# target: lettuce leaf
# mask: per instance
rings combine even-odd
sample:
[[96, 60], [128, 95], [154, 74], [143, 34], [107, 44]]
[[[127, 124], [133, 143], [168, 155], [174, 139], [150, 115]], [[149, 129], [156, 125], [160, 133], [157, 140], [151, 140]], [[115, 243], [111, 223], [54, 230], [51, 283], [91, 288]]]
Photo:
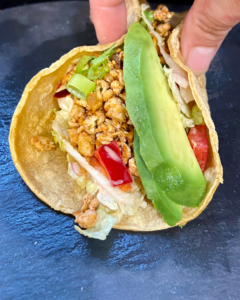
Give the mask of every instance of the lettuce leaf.
[[202, 113], [200, 109], [199, 109], [197, 105], [195, 105], [192, 107], [191, 116], [193, 120], [195, 125], [199, 125], [204, 123]]
[[59, 110], [61, 111], [56, 112], [56, 116], [55, 119], [60, 127], [66, 129], [70, 128], [69, 127], [68, 122], [70, 120], [69, 113], [63, 110]]
[[[86, 189], [87, 194], [88, 193], [90, 193], [93, 195], [97, 192], [99, 187], [98, 186], [93, 180], [87, 178], [87, 179], [83, 176], [81, 175], [80, 168], [79, 164], [75, 161], [75, 159], [68, 154], [67, 153], [68, 167], [68, 173], [77, 183], [82, 189]], [[73, 163], [78, 166], [79, 170], [79, 172], [74, 171], [73, 164]]]
[[98, 220], [94, 226], [85, 230], [81, 229], [79, 226], [75, 226], [75, 229], [80, 233], [88, 237], [103, 240], [105, 240], [107, 236], [111, 230], [114, 224], [118, 223], [118, 218], [115, 217], [107, 212], [105, 208], [104, 208], [101, 204], [97, 210], [98, 218]]
[[58, 101], [59, 107], [64, 111], [68, 112], [69, 115], [71, 111], [73, 106], [74, 102], [71, 96], [67, 96], [63, 98], [59, 98]]
[[184, 128], [188, 128], [186, 127], [190, 128], [195, 126], [194, 121], [193, 119], [189, 118], [188, 118], [182, 113], [180, 113], [180, 117], [182, 121]]
[[[105, 215], [107, 224], [111, 223], [112, 225], [120, 221], [123, 215], [134, 215], [140, 206], [144, 207], [144, 194], [134, 181], [132, 191], [128, 193], [124, 192], [117, 188], [113, 187], [108, 179], [98, 171], [91, 166], [89, 164], [84, 157], [81, 156], [70, 144], [70, 143], [65, 140], [62, 140], [64, 144], [66, 151], [78, 162], [80, 166], [87, 170], [88, 172], [96, 182], [98, 184], [99, 190], [98, 195], [97, 193], [98, 200], [110, 210], [109, 212], [105, 210], [105, 214], [102, 216], [103, 220]], [[95, 226], [92, 230], [92, 228], [87, 230], [77, 229], [77, 230], [85, 235], [97, 238], [103, 239], [103, 234], [105, 234], [105, 239], [108, 232], [105, 228], [103, 232], [101, 228], [99, 235]], [[109, 214], [116, 219], [113, 221], [109, 221]], [[95, 231], [93, 236], [93, 230]], [[105, 225], [101, 225], [105, 227]]]
[[98, 198], [99, 202], [106, 206], [111, 210], [116, 211], [118, 209], [118, 205], [115, 199], [110, 195], [101, 187], [100, 186], [99, 191], [97, 195], [97, 200]]
[[56, 139], [59, 143], [62, 151], [63, 146], [59, 141], [57, 134], [66, 139], [69, 140], [67, 129], [69, 129], [69, 127], [68, 123], [70, 119], [70, 113], [72, 109], [74, 102], [70, 95], [66, 97], [58, 99], [59, 107], [60, 105], [61, 110], [55, 112], [56, 116], [53, 122], [52, 126], [54, 133], [55, 141]]
[[96, 183], [90, 180], [88, 180], [86, 184], [86, 189], [87, 193], [91, 193], [93, 195], [98, 191], [99, 187]]
[[57, 131], [51, 131], [55, 144], [59, 143], [59, 144], [61, 151], [66, 152], [65, 148], [64, 147], [64, 143], [59, 139], [59, 135]]
[[173, 97], [175, 101], [178, 105], [179, 111], [184, 113], [187, 117], [190, 117], [190, 111], [189, 107], [182, 97], [180, 93], [180, 91], [176, 83], [173, 78], [173, 71], [165, 66], [164, 65], [163, 71], [164, 69], [165, 76], [167, 77], [170, 89], [171, 89], [173, 96]]
[[146, 4], [142, 4], [141, 7], [141, 16], [147, 25], [149, 29], [149, 32], [155, 36], [158, 42], [158, 45], [160, 49], [160, 51], [164, 58], [168, 66], [172, 69], [174, 81], [180, 86], [184, 88], [188, 88], [189, 84], [187, 73], [180, 67], [176, 64], [169, 54], [167, 54], [163, 47], [163, 44], [161, 36], [156, 32], [155, 32], [153, 27], [152, 25], [147, 18], [144, 12], [146, 10], [150, 7]]
[[180, 114], [180, 115], [184, 128], [189, 128], [193, 127], [197, 125], [203, 124], [203, 119], [202, 114], [200, 110], [197, 105], [194, 105], [190, 111], [190, 109], [188, 105], [184, 99], [183, 94], [187, 100], [190, 101], [194, 100], [192, 94], [191, 90], [189, 91], [190, 88], [184, 89], [180, 87], [180, 91], [179, 89], [173, 78], [172, 74], [173, 74], [172, 70], [164, 66], [163, 71], [164, 69], [165, 76], [167, 77], [169, 86], [172, 92], [174, 100], [177, 103]]
[[[56, 117], [52, 124], [54, 141], [59, 143], [61, 150], [68, 152], [67, 156], [68, 162], [68, 173], [77, 183], [82, 189], [86, 189], [86, 192], [96, 196], [100, 203], [99, 207], [97, 211], [99, 218], [94, 227], [84, 230], [77, 226], [74, 227], [82, 234], [86, 236], [99, 239], [104, 240], [115, 223], [119, 222], [123, 215], [134, 215], [140, 206], [145, 207], [146, 205], [144, 198], [144, 193], [138, 185], [134, 181], [131, 192], [124, 192], [117, 188], [113, 187], [108, 179], [98, 171], [92, 167], [81, 154], [70, 145], [67, 129], [69, 128], [68, 123], [73, 103], [71, 97], [60, 98], [59, 105], [62, 109], [56, 112]], [[89, 178], [85, 179], [81, 174], [80, 170], [77, 165], [73, 165], [73, 162], [78, 164], [88, 172]]]
[[204, 122], [201, 110], [199, 109], [197, 105], [194, 105], [192, 108], [191, 112], [191, 116], [192, 117], [188, 118], [182, 113], [180, 113], [180, 116], [183, 124], [185, 128], [189, 127], [190, 128], [196, 126], [194, 125], [199, 125], [204, 124]]
[[129, 204], [134, 205], [134, 201], [135, 195], [131, 193], [126, 193], [117, 188], [114, 188], [111, 184], [109, 180], [97, 170], [92, 167], [80, 153], [71, 146], [71, 144], [64, 140], [62, 140], [64, 143], [66, 151], [78, 162], [80, 166], [81, 166], [95, 179], [97, 183], [101, 186], [116, 200], [120, 202]]
[[181, 87], [180, 85], [180, 94], [184, 100], [187, 104], [192, 101], [194, 101], [194, 99], [190, 86], [187, 88], [186, 89]]

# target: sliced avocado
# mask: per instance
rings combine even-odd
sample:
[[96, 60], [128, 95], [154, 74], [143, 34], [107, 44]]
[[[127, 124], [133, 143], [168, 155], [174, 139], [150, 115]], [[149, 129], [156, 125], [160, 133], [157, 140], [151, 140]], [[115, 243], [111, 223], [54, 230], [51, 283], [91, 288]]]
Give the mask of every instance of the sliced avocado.
[[146, 193], [148, 197], [152, 200], [154, 206], [161, 214], [163, 219], [168, 225], [173, 226], [182, 219], [182, 206], [175, 203], [168, 198], [165, 192], [163, 192], [161, 188], [157, 185], [152, 175], [146, 166], [140, 154], [140, 142], [139, 137], [137, 133], [135, 133], [134, 142], [134, 150], [135, 158], [140, 176]]
[[169, 87], [152, 40], [148, 32], [138, 22], [131, 25], [125, 38], [124, 49], [124, 67], [123, 71], [127, 98], [126, 105], [130, 118], [140, 138], [140, 154], [159, 188], [173, 201], [178, 204], [190, 207], [196, 207], [203, 198], [205, 194], [206, 186], [206, 182], [200, 168], [189, 142], [180, 118], [180, 114]]

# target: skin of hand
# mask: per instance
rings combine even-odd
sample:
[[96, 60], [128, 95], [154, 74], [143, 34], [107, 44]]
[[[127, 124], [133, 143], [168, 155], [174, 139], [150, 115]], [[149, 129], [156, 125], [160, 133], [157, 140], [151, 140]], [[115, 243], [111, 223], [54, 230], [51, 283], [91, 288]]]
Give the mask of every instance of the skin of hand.
[[96, 31], [97, 37], [100, 43], [101, 44], [105, 44], [116, 41], [118, 39], [124, 34], [126, 33], [127, 29], [127, 14], [126, 5], [124, 0], [90, 0], [90, 18], [94, 25]]
[[211, 62], [227, 34], [240, 20], [240, 0], [195, 0], [195, 1], [188, 14], [184, 22], [181, 38], [181, 52], [187, 66], [197, 75], [201, 75], [207, 71]]
[[[184, 22], [181, 38], [181, 49], [182, 55], [187, 66], [197, 75], [201, 75], [207, 71], [211, 62], [227, 34], [240, 20], [240, 0], [195, 0]], [[123, 0], [90, 0], [90, 16], [95, 28], [98, 40], [102, 44], [110, 43], [120, 38], [127, 30], [127, 15], [125, 1]]]

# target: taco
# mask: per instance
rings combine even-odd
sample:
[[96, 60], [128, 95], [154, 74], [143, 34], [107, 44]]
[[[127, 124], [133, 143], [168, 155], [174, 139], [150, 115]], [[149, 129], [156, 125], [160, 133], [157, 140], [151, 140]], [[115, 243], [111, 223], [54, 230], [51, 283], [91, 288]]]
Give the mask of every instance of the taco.
[[199, 215], [207, 206], [222, 178], [222, 168], [218, 152], [218, 138], [210, 113], [207, 96], [205, 76], [196, 77], [185, 65], [180, 51], [181, 23], [174, 30], [171, 23], [174, 13], [168, 11], [166, 6], [160, 5], [155, 11], [151, 11], [148, 6], [142, 4], [141, 11], [137, 1], [126, 1], [128, 10], [128, 33], [113, 44], [81, 47], [74, 49], [48, 68], [43, 70], [32, 79], [27, 86], [13, 116], [9, 139], [12, 157], [17, 169], [28, 186], [43, 201], [56, 210], [75, 216], [76, 229], [85, 236], [101, 239], [105, 239], [111, 228], [138, 231], [148, 231], [161, 230], [177, 225], [182, 226]]

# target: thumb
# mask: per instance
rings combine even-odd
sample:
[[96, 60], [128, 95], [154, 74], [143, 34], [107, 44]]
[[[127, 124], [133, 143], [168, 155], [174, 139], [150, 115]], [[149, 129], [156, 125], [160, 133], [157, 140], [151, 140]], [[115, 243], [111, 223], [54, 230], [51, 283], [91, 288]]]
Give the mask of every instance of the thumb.
[[124, 34], [126, 33], [127, 29], [127, 14], [126, 5], [124, 0], [90, 0], [90, 18], [94, 25], [99, 42], [102, 44], [113, 42], [120, 38]]
[[235, 26], [240, 20], [240, 0], [195, 0], [195, 1], [188, 14], [184, 22], [181, 38], [181, 52], [187, 66], [197, 75], [201, 75], [207, 71], [211, 62], [224, 39], [233, 26]]

